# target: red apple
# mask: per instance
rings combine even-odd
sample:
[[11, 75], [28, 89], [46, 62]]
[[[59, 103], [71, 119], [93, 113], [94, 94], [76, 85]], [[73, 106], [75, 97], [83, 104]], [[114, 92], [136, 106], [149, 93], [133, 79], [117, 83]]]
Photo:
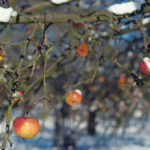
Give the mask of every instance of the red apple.
[[13, 124], [13, 129], [16, 135], [19, 137], [31, 139], [36, 136], [39, 130], [39, 126], [40, 128], [38, 120], [34, 118], [22, 117], [18, 117], [14, 119]]
[[1, 52], [0, 53], [0, 62], [3, 58], [3, 56]]
[[83, 25], [81, 23], [77, 23], [73, 22], [73, 26], [77, 28], [77, 29], [81, 27]]
[[71, 91], [68, 93], [67, 94], [65, 99], [67, 104], [72, 106], [75, 105], [79, 104], [80, 103], [82, 99], [82, 95], [81, 91], [76, 89], [76, 90]]
[[150, 75], [150, 59], [148, 57], [144, 57], [146, 58], [142, 58], [144, 59], [140, 62], [139, 67], [139, 71], [144, 75]]
[[[22, 93], [21, 91], [16, 91], [14, 95], [14, 97], [18, 96], [19, 94], [19, 96], [23, 94]], [[15, 98], [15, 101], [18, 101], [19, 99], [20, 98]]]
[[126, 81], [126, 75], [123, 73], [122, 73], [119, 78], [120, 79], [117, 79], [118, 84], [124, 84]]

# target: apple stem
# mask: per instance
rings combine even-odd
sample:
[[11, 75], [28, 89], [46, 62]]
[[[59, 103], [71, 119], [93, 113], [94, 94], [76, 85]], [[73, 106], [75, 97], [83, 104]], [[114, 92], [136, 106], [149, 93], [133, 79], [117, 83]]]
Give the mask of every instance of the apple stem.
[[150, 59], [150, 52], [146, 53], [148, 54], [148, 58]]
[[146, 50], [149, 60], [150, 58], [150, 43], [148, 42], [146, 46]]
[[89, 37], [88, 35], [83, 41], [83, 44]]
[[28, 111], [26, 114], [26, 119], [28, 116]]

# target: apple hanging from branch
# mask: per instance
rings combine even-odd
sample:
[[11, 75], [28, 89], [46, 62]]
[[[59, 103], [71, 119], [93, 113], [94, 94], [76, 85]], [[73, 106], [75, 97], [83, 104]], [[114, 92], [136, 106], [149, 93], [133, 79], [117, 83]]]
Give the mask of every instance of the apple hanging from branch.
[[140, 62], [139, 66], [139, 70], [142, 74], [143, 75], [148, 75], [149, 77], [150, 73], [150, 59], [148, 57], [144, 57], [146, 58], [142, 58], [144, 59]]
[[39, 130], [40, 126], [38, 120], [35, 118], [22, 117], [18, 117], [14, 119], [13, 124], [13, 129], [16, 135], [19, 137], [31, 139], [35, 137], [37, 134]]
[[68, 92], [65, 98], [67, 104], [71, 106], [76, 105], [80, 103], [82, 99], [82, 92], [81, 91], [76, 89], [77, 90], [73, 90], [69, 92]]

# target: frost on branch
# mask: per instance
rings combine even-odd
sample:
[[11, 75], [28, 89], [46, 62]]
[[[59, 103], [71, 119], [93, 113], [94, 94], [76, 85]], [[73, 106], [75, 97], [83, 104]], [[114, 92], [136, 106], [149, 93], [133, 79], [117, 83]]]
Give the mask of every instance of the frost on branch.
[[130, 14], [137, 10], [139, 10], [137, 11], [141, 10], [141, 5], [146, 3], [145, 0], [137, 0], [133, 2], [132, 2], [117, 4], [115, 4], [107, 8], [108, 11], [113, 13], [117, 15]]
[[14, 12], [12, 7], [6, 8], [4, 8], [0, 7], [0, 22], [5, 22], [5, 23], [9, 22], [11, 16], [15, 17], [17, 14], [17, 13], [15, 10]]

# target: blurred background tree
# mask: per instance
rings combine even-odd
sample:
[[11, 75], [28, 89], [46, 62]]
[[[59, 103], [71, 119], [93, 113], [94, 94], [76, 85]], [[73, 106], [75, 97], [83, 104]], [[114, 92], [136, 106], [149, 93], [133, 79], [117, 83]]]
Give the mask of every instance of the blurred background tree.
[[[77, 137], [81, 134], [87, 134], [95, 136], [99, 127], [103, 124], [103, 138], [108, 132], [115, 136], [119, 127], [124, 127], [122, 133], [124, 134], [131, 118], [138, 117], [147, 119], [149, 115], [149, 102], [150, 86], [148, 78], [142, 77], [138, 69], [140, 61], [147, 56], [146, 49], [146, 45], [149, 40], [150, 29], [149, 28], [149, 22], [144, 22], [149, 16], [149, 1], [145, 4], [143, 4], [141, 10], [127, 15], [116, 15], [107, 11], [107, 7], [116, 3], [123, 2], [118, 0], [68, 0], [63, 3], [47, 0], [7, 0], [0, 6], [6, 8], [11, 6], [19, 14], [15, 17], [11, 17], [9, 23], [0, 23], [0, 50], [1, 54], [0, 69], [0, 99], [1, 103], [0, 108], [0, 113], [1, 123], [7, 115], [5, 133], [0, 137], [3, 141], [1, 149], [4, 149], [8, 140], [9, 129], [12, 109], [20, 108], [23, 116], [27, 113], [31, 116], [43, 120], [50, 114], [54, 116], [55, 120], [55, 129], [54, 146], [58, 148], [64, 147], [67, 149], [74, 149], [77, 142]], [[65, 94], [75, 88], [82, 90], [82, 102], [78, 105], [74, 106], [70, 106], [65, 103]], [[87, 46], [87, 53], [83, 50], [79, 51], [79, 45], [82, 43]], [[14, 96], [16, 91], [22, 91], [22, 96]], [[36, 110], [37, 114], [32, 114], [32, 109]]]

